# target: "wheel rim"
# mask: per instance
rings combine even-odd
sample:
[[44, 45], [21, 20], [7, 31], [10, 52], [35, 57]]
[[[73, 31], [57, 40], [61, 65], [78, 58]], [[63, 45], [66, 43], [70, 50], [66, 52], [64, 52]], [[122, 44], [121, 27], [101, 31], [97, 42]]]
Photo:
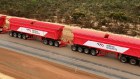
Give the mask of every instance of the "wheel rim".
[[11, 32], [8, 34], [11, 36], [13, 36], [13, 33]]
[[53, 41], [49, 41], [49, 45], [53, 46]]
[[85, 54], [88, 54], [89, 53], [89, 49], [85, 48], [84, 51]]
[[18, 34], [18, 38], [21, 38], [21, 34]]
[[125, 57], [121, 57], [121, 61], [122, 63], [126, 63], [127, 62], [127, 58]]
[[130, 64], [135, 65], [136, 64], [136, 60], [134, 59], [130, 59]]
[[91, 55], [96, 56], [96, 51], [95, 50], [91, 50]]
[[26, 35], [22, 35], [24, 36], [21, 38], [26, 39]]
[[43, 42], [46, 46], [48, 44], [48, 40], [44, 40]]
[[76, 51], [77, 49], [77, 47], [75, 46], [71, 46], [72, 50], [72, 51]]
[[78, 50], [80, 53], [84, 50], [80, 47], [79, 46]]
[[16, 37], [17, 37], [17, 34], [15, 32], [13, 36]]
[[57, 40], [54, 45], [56, 46], [54, 47], [59, 47], [59, 42]]

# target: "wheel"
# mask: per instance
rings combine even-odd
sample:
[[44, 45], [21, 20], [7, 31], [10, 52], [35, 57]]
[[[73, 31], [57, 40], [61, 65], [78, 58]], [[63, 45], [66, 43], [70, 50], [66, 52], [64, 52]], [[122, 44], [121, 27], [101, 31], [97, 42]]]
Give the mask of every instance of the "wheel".
[[96, 56], [97, 54], [95, 49], [92, 49], [90, 53], [92, 56]]
[[121, 55], [120, 60], [122, 63], [127, 63], [128, 59], [126, 58], [128, 57], [122, 56]]
[[20, 33], [18, 33], [18, 38], [22, 39], [20, 38], [22, 38], [22, 34]]
[[48, 44], [48, 40], [46, 39], [44, 39], [43, 42], [43, 44], [47, 45]]
[[71, 47], [72, 52], [73, 51], [77, 51], [77, 46], [73, 45]]
[[52, 46], [54, 45], [54, 42], [51, 40], [49, 40], [49, 45]]
[[9, 34], [12, 38], [13, 36], [13, 32], [11, 31], [10, 30]]
[[0, 34], [2, 32], [2, 28], [0, 28]]
[[14, 37], [17, 37], [17, 33], [15, 31], [13, 34]]
[[58, 41], [55, 41], [54, 44], [55, 47], [59, 47], [59, 45], [60, 45]]
[[136, 65], [137, 64], [137, 60], [133, 58], [131, 58], [129, 62], [131, 65]]
[[78, 47], [78, 52], [82, 53], [83, 52], [83, 48], [82, 47]]
[[27, 39], [26, 34], [23, 34], [22, 37], [25, 41]]
[[88, 54], [90, 50], [87, 48], [85, 48], [84, 51], [85, 54]]

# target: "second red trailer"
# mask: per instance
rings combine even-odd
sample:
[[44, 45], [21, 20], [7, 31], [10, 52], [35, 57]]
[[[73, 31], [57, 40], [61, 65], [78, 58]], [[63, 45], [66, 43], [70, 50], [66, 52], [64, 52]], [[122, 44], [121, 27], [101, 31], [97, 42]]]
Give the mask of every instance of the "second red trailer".
[[85, 30], [81, 29], [76, 29], [74, 30], [73, 31], [74, 36], [73, 43], [72, 48], [70, 48], [74, 51], [77, 51], [86, 53], [86, 54], [88, 53], [95, 56], [96, 55], [100, 54], [102, 52], [114, 52], [120, 60], [120, 61], [125, 63], [126, 62], [130, 62], [130, 64], [137, 64], [140, 60], [140, 39], [130, 37], [121, 35], [113, 34], [108, 33], [110, 34], [108, 34], [104, 32], [94, 31]]

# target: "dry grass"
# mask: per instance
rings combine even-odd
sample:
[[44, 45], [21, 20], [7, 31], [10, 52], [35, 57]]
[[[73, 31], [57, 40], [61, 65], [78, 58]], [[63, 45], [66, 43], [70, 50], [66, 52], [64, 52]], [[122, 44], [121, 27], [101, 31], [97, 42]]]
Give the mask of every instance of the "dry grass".
[[7, 16], [6, 19], [6, 23], [4, 27], [4, 28], [8, 29], [10, 25], [9, 18], [10, 20], [11, 16]]
[[62, 34], [63, 32], [62, 37], [61, 39], [65, 42], [70, 42], [71, 43], [73, 39], [73, 32], [72, 34], [73, 27], [69, 26], [65, 26], [63, 31]]

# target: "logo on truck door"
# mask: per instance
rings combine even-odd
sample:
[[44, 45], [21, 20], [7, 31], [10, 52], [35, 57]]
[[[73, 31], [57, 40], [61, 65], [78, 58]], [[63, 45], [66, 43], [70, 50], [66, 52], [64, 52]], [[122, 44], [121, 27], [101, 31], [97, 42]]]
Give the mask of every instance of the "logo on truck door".
[[93, 47], [107, 50], [117, 52], [122, 53], [126, 52], [129, 48], [119, 46], [108, 44], [98, 42], [92, 41], [88, 41], [86, 42], [82, 45]]
[[27, 28], [23, 27], [20, 27], [17, 31], [23, 32], [36, 35], [45, 36], [48, 32], [38, 30], [34, 29]]

